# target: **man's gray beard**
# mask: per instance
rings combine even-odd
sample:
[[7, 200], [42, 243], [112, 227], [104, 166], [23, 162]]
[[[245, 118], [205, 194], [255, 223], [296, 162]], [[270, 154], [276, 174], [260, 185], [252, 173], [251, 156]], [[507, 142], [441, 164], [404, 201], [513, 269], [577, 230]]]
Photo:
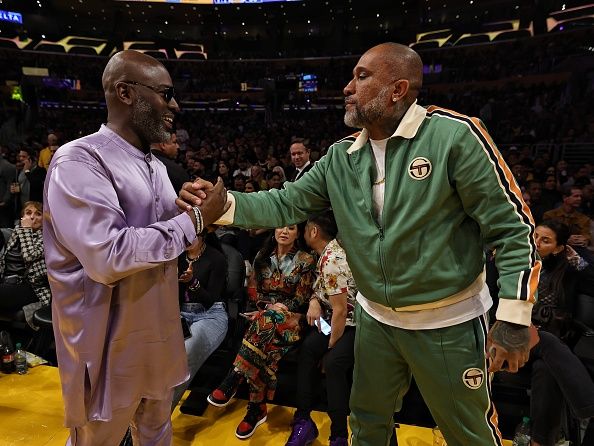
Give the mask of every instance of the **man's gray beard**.
[[171, 135], [165, 128], [162, 118], [155, 118], [156, 112], [148, 102], [141, 97], [138, 97], [137, 101], [134, 103], [132, 113], [132, 124], [146, 141], [152, 144], [170, 141]]
[[364, 128], [369, 125], [382, 119], [386, 113], [386, 108], [384, 105], [388, 93], [392, 88], [392, 86], [386, 86], [379, 92], [377, 96], [361, 108], [356, 103], [353, 109], [345, 111], [344, 120], [345, 125], [355, 128]]

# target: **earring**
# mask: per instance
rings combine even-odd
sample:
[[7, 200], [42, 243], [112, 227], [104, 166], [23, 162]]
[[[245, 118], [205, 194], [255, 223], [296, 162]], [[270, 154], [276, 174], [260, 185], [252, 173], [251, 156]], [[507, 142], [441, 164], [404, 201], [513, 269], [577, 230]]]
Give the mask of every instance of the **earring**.
[[396, 97], [392, 97], [392, 101], [395, 102], [397, 102], [397, 98]]

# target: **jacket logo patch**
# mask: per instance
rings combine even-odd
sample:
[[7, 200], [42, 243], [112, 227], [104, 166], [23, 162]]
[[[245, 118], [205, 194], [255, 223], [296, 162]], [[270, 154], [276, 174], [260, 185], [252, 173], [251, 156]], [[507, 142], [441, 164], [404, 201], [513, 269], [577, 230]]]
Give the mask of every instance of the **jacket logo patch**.
[[484, 373], [482, 369], [476, 368], [469, 368], [463, 372], [462, 379], [465, 385], [469, 388], [474, 390], [480, 388], [484, 380]]
[[413, 159], [408, 168], [409, 176], [415, 180], [422, 180], [426, 178], [431, 174], [432, 168], [432, 164], [427, 158], [423, 157], [418, 157]]

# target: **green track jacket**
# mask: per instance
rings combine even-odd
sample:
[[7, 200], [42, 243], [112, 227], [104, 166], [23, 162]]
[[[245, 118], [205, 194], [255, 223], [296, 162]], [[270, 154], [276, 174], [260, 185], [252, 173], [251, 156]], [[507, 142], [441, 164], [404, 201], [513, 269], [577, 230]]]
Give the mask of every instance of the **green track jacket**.
[[415, 104], [410, 107], [387, 144], [385, 197], [382, 226], [377, 223], [372, 210], [372, 184], [376, 174], [373, 153], [365, 130], [333, 144], [326, 155], [299, 181], [286, 184], [284, 189], [255, 193], [231, 193], [233, 205], [219, 222], [242, 227], [279, 227], [304, 221], [308, 215], [332, 206], [340, 234], [359, 291], [368, 299], [400, 311], [412, 306], [437, 307], [440, 301], [462, 291], [475, 281], [485, 267], [484, 247], [496, 249], [496, 265], [499, 271], [500, 301], [497, 314], [498, 319], [529, 326], [537, 285], [540, 266], [533, 237], [534, 223], [531, 214], [511, 173], [481, 122], [477, 119], [433, 106], [425, 108]]

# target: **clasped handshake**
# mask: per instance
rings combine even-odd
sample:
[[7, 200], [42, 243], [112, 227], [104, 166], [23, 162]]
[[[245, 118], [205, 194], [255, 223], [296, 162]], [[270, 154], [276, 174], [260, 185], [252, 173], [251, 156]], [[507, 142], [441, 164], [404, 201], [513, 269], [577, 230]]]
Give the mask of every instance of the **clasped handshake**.
[[205, 227], [213, 223], [221, 217], [230, 206], [230, 202], [227, 202], [227, 193], [221, 178], [219, 177], [215, 185], [210, 182], [200, 178], [197, 179], [193, 182], [186, 182], [182, 187], [176, 200], [176, 204], [180, 210], [187, 212], [193, 220], [195, 219], [192, 207], [197, 206], [200, 210], [203, 221], [203, 226]]

